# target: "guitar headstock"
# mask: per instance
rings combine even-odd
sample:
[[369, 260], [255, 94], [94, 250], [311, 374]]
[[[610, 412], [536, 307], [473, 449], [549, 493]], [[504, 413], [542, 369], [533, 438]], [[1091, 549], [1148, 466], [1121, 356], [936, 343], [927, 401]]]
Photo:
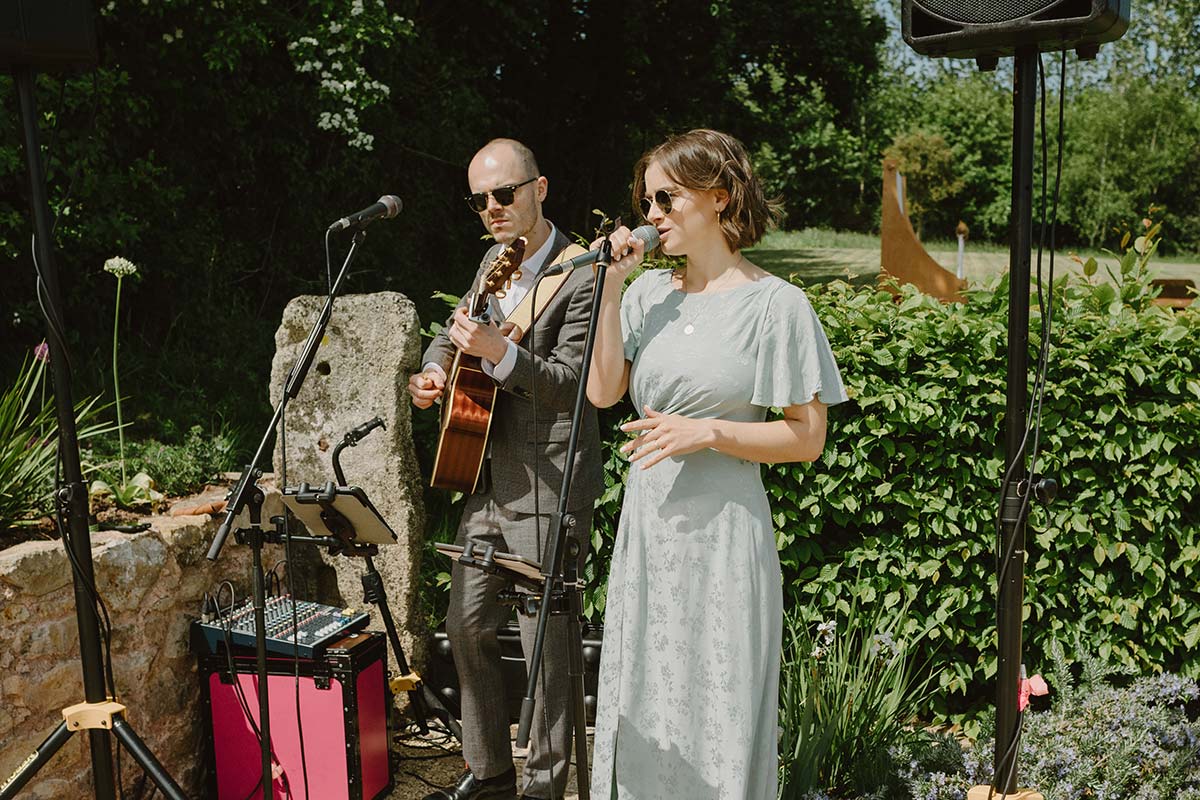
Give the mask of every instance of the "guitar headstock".
[[510, 288], [512, 280], [519, 280], [521, 276], [519, 269], [524, 257], [526, 246], [526, 241], [525, 237], [520, 237], [504, 249], [495, 257], [482, 277], [478, 289], [477, 295], [481, 297], [488, 294], [494, 294], [498, 297], [503, 297], [505, 289]]

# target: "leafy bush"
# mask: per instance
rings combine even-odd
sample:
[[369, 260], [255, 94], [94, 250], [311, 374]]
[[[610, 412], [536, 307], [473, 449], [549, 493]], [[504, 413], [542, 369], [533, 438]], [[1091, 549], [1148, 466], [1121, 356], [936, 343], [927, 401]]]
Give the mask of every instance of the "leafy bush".
[[[837, 355], [852, 401], [831, 411], [831, 431], [824, 456], [819, 463], [768, 466], [763, 474], [772, 500], [788, 596], [794, 605], [828, 604], [849, 590], [864, 602], [893, 607], [908, 599], [921, 626], [929, 625], [944, 690], [976, 699], [986, 696], [984, 681], [995, 674], [994, 541], [1005, 404], [1007, 278], [963, 304], [943, 304], [905, 289], [899, 304], [882, 295], [834, 284], [811, 294]], [[1142, 258], [1132, 249], [1122, 255], [1113, 282], [1095, 283], [1067, 277], [1056, 281], [1049, 383], [1044, 404], [1040, 472], [1059, 479], [1059, 501], [1033, 510], [1028, 531], [1026, 646], [1033, 666], [1049, 640], [1087, 630], [1102, 655], [1142, 669], [1200, 670], [1193, 646], [1200, 638], [1200, 614], [1194, 574], [1200, 559], [1200, 478], [1192, 455], [1200, 451], [1200, 384], [1197, 346], [1200, 314], [1195, 307], [1176, 315], [1152, 305], [1145, 272], [1152, 246]], [[1040, 316], [1034, 312], [1030, 345], [1033, 364]]]
[[[58, 425], [53, 397], [47, 397], [47, 388], [44, 383], [46, 362], [38, 358], [27, 358], [13, 383], [0, 397], [0, 532], [14, 528], [31, 526], [52, 509], [51, 494], [53, 489], [58, 437]], [[77, 437], [82, 440], [115, 430], [111, 425], [96, 421], [100, 409], [97, 397], [76, 404]]]
[[[207, 433], [201, 425], [193, 425], [178, 443], [171, 444], [152, 439], [126, 442], [126, 460], [132, 473], [144, 473], [154, 478], [153, 487], [167, 496], [181, 496], [197, 491], [224, 471], [236, 469], [243, 449], [240, 435], [235, 429], [223, 424], [213, 433]], [[111, 484], [119, 482], [120, 474], [119, 456], [110, 437], [96, 442], [87, 454], [101, 477]]]

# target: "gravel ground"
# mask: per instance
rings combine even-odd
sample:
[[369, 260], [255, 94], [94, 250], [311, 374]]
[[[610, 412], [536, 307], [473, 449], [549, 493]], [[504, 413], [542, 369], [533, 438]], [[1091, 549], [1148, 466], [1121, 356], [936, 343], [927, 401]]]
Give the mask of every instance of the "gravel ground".
[[[459, 776], [464, 768], [461, 749], [456, 740], [444, 733], [431, 731], [427, 736], [415, 731], [396, 736], [393, 742], [393, 757], [398, 759], [394, 767], [395, 787], [387, 800], [419, 800], [434, 788], [451, 785]], [[567, 790], [564, 800], [579, 800], [576, 788], [576, 769], [572, 767], [569, 774]], [[525, 751], [517, 749], [514, 743], [513, 752], [519, 776], [524, 764]], [[510, 740], [516, 740], [516, 725], [510, 729]], [[589, 728], [589, 758], [591, 749], [591, 728]]]

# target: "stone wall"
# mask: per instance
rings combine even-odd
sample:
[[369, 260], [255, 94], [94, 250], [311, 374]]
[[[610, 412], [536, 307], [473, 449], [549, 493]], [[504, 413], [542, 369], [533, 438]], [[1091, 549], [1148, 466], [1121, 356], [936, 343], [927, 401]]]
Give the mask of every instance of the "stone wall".
[[[331, 451], [347, 431], [378, 414], [388, 426], [342, 454], [349, 483], [362, 487], [400, 540], [396, 545], [384, 546], [375, 561], [384, 578], [390, 606], [411, 664], [418, 669], [425, 659], [417, 589], [424, 526], [419, 473], [412, 443], [410, 407], [404, 387], [419, 358], [418, 323], [413, 305], [403, 295], [389, 292], [340, 298], [303, 390], [288, 407], [287, 483], [332, 481]], [[189, 796], [202, 797], [201, 759], [203, 723], [195, 657], [189, 650], [189, 625], [199, 614], [203, 594], [227, 578], [234, 582], [239, 600], [251, 595], [251, 551], [229, 538], [216, 565], [204, 558], [219, 522], [206, 516], [149, 518], [153, 529], [140, 534], [102, 533], [92, 536], [96, 580], [113, 620], [112, 654], [119, 700], [128, 707], [127, 720]], [[6, 779], [61, 721], [61, 708], [84, 701], [70, 566], [60, 542], [26, 542], [0, 552], [0, 782]], [[362, 607], [362, 560], [337, 557], [323, 561], [313, 546], [295, 545], [296, 596], [337, 605]], [[20, 797], [41, 800], [91, 796], [92, 788], [87, 736], [76, 734], [23, 792]], [[303, 296], [290, 302], [276, 336], [277, 351], [271, 379], [273, 406], [281, 394], [285, 378], [324, 299]], [[269, 491], [262, 522], [283, 511], [278, 492], [266, 478], [259, 484]], [[123, 760], [126, 787], [133, 787], [141, 773], [127, 755]], [[283, 558], [282, 548], [267, 547], [262, 558], [267, 569]], [[378, 613], [372, 610], [372, 630], [383, 630]], [[278, 470], [283, 454], [277, 443], [275, 465]]]
[[[215, 564], [204, 558], [219, 523], [206, 516], [151, 517], [152, 530], [133, 535], [110, 532], [92, 534], [95, 581], [113, 620], [112, 655], [118, 699], [127, 706], [127, 720], [190, 797], [202, 797], [200, 692], [194, 655], [189, 650], [188, 626], [199, 614], [203, 594], [227, 578], [234, 582], [239, 600], [252, 593], [251, 550], [229, 538]], [[0, 780], [6, 779], [62, 720], [61, 708], [84, 701], [71, 569], [60, 541], [31, 541], [0, 551]], [[30, 800], [54, 800], [92, 796], [88, 736], [77, 733], [19, 795]], [[133, 788], [142, 773], [124, 752], [122, 762], [125, 788]], [[269, 546], [263, 550], [267, 569], [281, 556], [281, 548]], [[269, 493], [265, 513], [280, 513], [278, 494]]]

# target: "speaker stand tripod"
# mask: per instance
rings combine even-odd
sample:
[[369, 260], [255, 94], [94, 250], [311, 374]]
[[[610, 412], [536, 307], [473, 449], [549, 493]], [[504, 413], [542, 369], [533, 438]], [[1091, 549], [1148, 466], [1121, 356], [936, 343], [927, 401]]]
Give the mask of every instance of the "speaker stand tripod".
[[83, 482], [71, 389], [71, 376], [61, 312], [61, 295], [51, 241], [51, 226], [38, 133], [33, 69], [23, 66], [14, 71], [20, 106], [36, 236], [35, 266], [38, 270], [38, 289], [47, 314], [48, 337], [59, 435], [58, 444], [65, 482], [54, 497], [61, 531], [70, 538], [64, 544], [72, 561], [76, 611], [86, 701], [62, 709], [63, 720], [37, 749], [0, 786], [0, 800], [12, 799], [76, 732], [88, 731], [95, 796], [100, 800], [114, 800], [115, 784], [110, 735], [114, 735], [169, 800], [187, 800], [184, 794], [125, 718], [126, 707], [106, 693], [88, 517], [88, 495]]

